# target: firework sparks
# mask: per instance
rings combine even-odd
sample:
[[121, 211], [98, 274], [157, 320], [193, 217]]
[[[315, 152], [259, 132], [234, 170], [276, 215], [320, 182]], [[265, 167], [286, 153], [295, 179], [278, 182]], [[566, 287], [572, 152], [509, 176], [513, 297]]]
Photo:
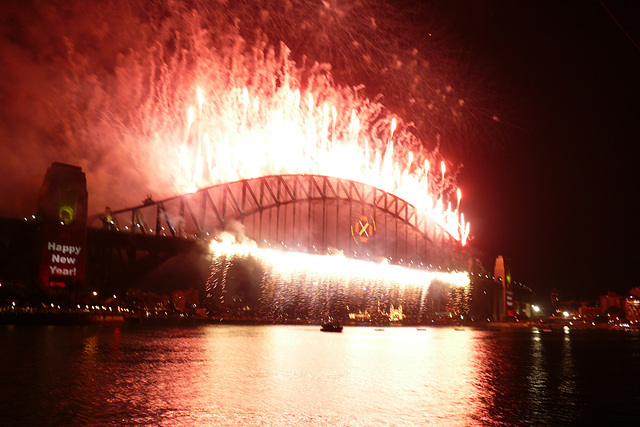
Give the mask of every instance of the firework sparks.
[[[222, 111], [210, 107], [200, 87], [195, 92], [199, 111], [206, 111], [194, 118], [194, 107], [188, 106], [187, 139], [180, 145], [181, 173], [175, 185], [178, 192], [191, 192], [203, 187], [219, 183], [277, 174], [320, 174], [363, 182], [397, 195], [418, 207], [426, 215], [437, 222], [459, 241], [466, 242], [462, 232], [467, 225], [460, 223], [459, 201], [454, 211], [449, 203], [447, 210], [442, 210], [449, 186], [444, 160], [441, 163], [441, 179], [439, 188], [429, 188], [429, 162], [425, 159], [425, 168], [414, 167], [414, 153], [396, 142], [410, 137], [398, 131], [398, 120], [394, 116], [390, 121], [389, 135], [386, 141], [381, 140], [371, 129], [361, 129], [361, 122], [372, 123], [371, 113], [354, 99], [342, 99], [348, 106], [340, 109], [325, 102], [321, 106], [312, 104], [314, 98], [312, 92], [305, 96], [300, 93], [300, 88], [283, 85], [270, 97], [252, 94], [247, 87], [227, 91], [228, 98]], [[375, 147], [386, 147], [383, 154], [376, 150], [372, 156], [369, 141], [373, 141]], [[218, 140], [212, 143], [207, 136], [222, 130]], [[200, 148], [204, 145], [209, 155], [205, 157]], [[307, 106], [300, 101], [308, 98]], [[292, 75], [286, 81], [295, 81]], [[198, 130], [194, 137], [193, 126]]]
[[[316, 4], [294, 0], [286, 11], [268, 3], [260, 6], [241, 1], [219, 7], [197, 3], [129, 2], [125, 8], [119, 0], [112, 0], [99, 5], [78, 7], [80, 2], [63, 2], [41, 14], [17, 7], [10, 16], [26, 28], [47, 27], [46, 37], [13, 47], [38, 54], [12, 55], [12, 62], [22, 57], [47, 58], [47, 63], [33, 64], [33, 71], [42, 83], [23, 85], [21, 98], [38, 100], [11, 112], [36, 129], [32, 134], [44, 136], [37, 151], [43, 168], [54, 160], [77, 164], [89, 171], [90, 211], [99, 212], [106, 206], [130, 206], [139, 202], [141, 194], [153, 194], [157, 199], [240, 178], [283, 173], [319, 173], [362, 181], [398, 195], [416, 205], [463, 243], [463, 231], [469, 227], [447, 208], [456, 173], [439, 176], [428, 167], [441, 160], [436, 152], [427, 152], [424, 147], [437, 147], [447, 127], [447, 112], [455, 112], [451, 127], [458, 126], [459, 116], [470, 104], [460, 102], [451, 83], [443, 78], [444, 63], [418, 49], [399, 50], [398, 38], [388, 36], [406, 31], [404, 19], [387, 4], [366, 1], [357, 5], [340, 2]], [[375, 94], [385, 86], [391, 91], [385, 100], [413, 99], [405, 105], [422, 106], [419, 114], [409, 115], [412, 124], [390, 113]], [[20, 143], [10, 157], [27, 157], [34, 145]], [[422, 141], [416, 137], [416, 117], [420, 116]], [[91, 18], [102, 16], [105, 22], [97, 27]], [[372, 82], [375, 75], [385, 80], [383, 86]], [[359, 75], [366, 81], [352, 81]], [[27, 134], [15, 140], [27, 140]]]
[[317, 276], [328, 276], [335, 275], [336, 279], [357, 280], [364, 282], [381, 281], [385, 283], [395, 283], [405, 286], [428, 286], [435, 279], [461, 288], [470, 284], [467, 272], [440, 272], [407, 268], [397, 265], [390, 264], [385, 260], [378, 263], [347, 258], [340, 254], [332, 256], [328, 256], [295, 252], [284, 252], [280, 250], [260, 248], [254, 244], [236, 244], [234, 239], [223, 238], [211, 241], [210, 248], [214, 258], [245, 258], [250, 256], [260, 260], [270, 267], [273, 272], [284, 275], [295, 274]]
[[321, 318], [329, 313], [337, 314], [340, 310], [363, 311], [380, 304], [403, 305], [418, 318], [423, 307], [431, 285], [435, 283], [448, 288], [452, 294], [461, 292], [468, 295], [470, 281], [467, 272], [442, 272], [391, 265], [385, 260], [377, 262], [350, 259], [343, 256], [339, 251], [332, 256], [302, 253], [257, 247], [255, 242], [245, 239], [239, 244], [231, 233], [223, 233], [209, 244], [212, 255], [212, 274], [206, 289], [210, 299], [215, 294], [223, 305], [227, 292], [227, 274], [232, 263], [251, 258], [257, 261], [265, 271], [262, 282], [262, 303], [277, 315], [285, 316], [292, 305], [312, 318]]

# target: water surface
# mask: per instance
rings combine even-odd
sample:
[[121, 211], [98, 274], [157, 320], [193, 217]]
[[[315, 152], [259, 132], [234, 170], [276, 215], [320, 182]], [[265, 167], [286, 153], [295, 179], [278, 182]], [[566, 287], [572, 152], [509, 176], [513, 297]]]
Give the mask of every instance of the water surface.
[[374, 425], [499, 426], [613, 425], [640, 419], [640, 336], [630, 333], [603, 332], [545, 333], [534, 330], [505, 331], [457, 330], [450, 328], [384, 328], [345, 327], [343, 334], [321, 333], [318, 326], [246, 326], [208, 325], [185, 327], [0, 326], [0, 425], [161, 425], [278, 426], [283, 425], [370, 426]]

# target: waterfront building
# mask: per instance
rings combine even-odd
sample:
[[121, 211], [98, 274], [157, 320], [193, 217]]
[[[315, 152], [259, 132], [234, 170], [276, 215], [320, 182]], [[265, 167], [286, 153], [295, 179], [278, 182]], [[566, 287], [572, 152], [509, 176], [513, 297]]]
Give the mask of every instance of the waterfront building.
[[604, 313], [601, 307], [597, 306], [589, 306], [588, 307], [587, 302], [581, 302], [581, 306], [578, 309], [579, 315], [584, 318], [587, 319], [593, 319], [597, 316], [598, 316]]
[[601, 308], [603, 313], [607, 311], [611, 307], [616, 307], [623, 310], [623, 302], [625, 298], [621, 296], [614, 292], [608, 292], [607, 295], [602, 295], [599, 297], [600, 303]]

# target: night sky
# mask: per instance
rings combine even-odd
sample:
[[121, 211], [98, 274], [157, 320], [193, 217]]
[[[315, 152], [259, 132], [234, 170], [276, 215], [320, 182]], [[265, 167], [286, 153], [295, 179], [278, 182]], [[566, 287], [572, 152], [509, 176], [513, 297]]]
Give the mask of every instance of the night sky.
[[465, 210], [473, 220], [473, 243], [487, 258], [502, 253], [510, 262], [514, 279], [532, 288], [541, 299], [548, 301], [549, 290], [557, 287], [563, 300], [592, 300], [609, 290], [624, 294], [640, 284], [636, 273], [638, 228], [638, 144], [640, 140], [640, 4], [632, 1], [616, 2], [606, 1], [607, 10], [599, 1], [493, 1], [469, 2], [449, 1], [450, 14], [460, 21], [460, 37], [471, 55], [488, 64], [506, 105], [502, 118], [506, 128], [497, 145], [489, 144], [469, 155], [459, 181], [466, 194]]
[[[454, 155], [463, 164], [458, 181], [463, 193], [463, 212], [472, 225], [470, 248], [490, 269], [497, 254], [507, 257], [515, 280], [531, 287], [541, 301], [547, 301], [551, 288], [559, 288], [562, 299], [593, 300], [609, 290], [624, 294], [640, 283], [635, 272], [638, 231], [637, 148], [640, 138], [640, 1], [533, 1], [441, 0], [428, 2], [404, 1], [416, 31], [407, 33], [407, 45], [428, 34], [429, 40], [448, 50], [446, 55], [465, 65], [456, 77], [476, 86], [466, 101], [475, 106], [478, 116], [487, 116], [490, 123], [466, 143], [442, 140], [441, 152]], [[0, 74], [0, 165], [5, 173], [1, 180], [2, 216], [19, 216], [32, 211], [46, 167], [54, 160], [69, 161], [53, 155], [65, 148], [65, 129], [54, 129], [56, 138], [44, 145], [30, 145], [47, 126], [46, 108], [53, 109], [61, 96], [55, 92], [65, 70], [40, 64], [64, 49], [62, 31], [49, 25], [45, 7], [36, 7], [37, 2], [8, 1], [1, 10]], [[76, 30], [82, 10], [61, 14], [75, 23], [55, 22], [80, 35], [85, 28], [99, 28], [95, 14]], [[112, 50], [126, 46], [127, 22], [105, 15], [106, 25], [123, 27], [122, 40], [111, 39]], [[87, 152], [82, 159], [101, 165], [104, 172], [108, 154]], [[97, 50], [95, 54], [106, 58], [111, 52]], [[147, 195], [143, 189], [134, 199], [141, 200]], [[109, 175], [96, 173], [89, 179], [99, 179]], [[342, 2], [326, 2], [333, 7]]]

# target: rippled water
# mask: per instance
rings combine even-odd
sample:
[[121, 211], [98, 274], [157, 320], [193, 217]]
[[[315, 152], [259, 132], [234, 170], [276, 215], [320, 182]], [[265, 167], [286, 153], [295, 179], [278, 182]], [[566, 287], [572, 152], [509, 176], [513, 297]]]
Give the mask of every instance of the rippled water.
[[0, 425], [246, 425], [267, 426], [312, 425], [343, 426], [404, 425], [465, 426], [613, 425], [640, 419], [640, 335], [610, 332], [544, 333], [535, 330], [517, 331], [456, 330], [447, 328], [387, 328], [381, 331], [362, 327], [346, 327], [342, 334], [321, 333], [316, 326], [241, 326], [209, 325], [188, 327], [144, 327], [0, 326]]

